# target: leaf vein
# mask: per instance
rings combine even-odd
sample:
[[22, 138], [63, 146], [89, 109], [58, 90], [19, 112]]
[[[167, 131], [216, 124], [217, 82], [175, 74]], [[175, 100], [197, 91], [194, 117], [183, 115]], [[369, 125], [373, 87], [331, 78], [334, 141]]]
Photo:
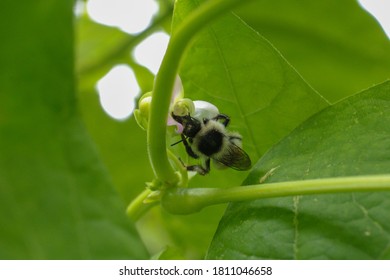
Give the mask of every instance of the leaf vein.
[[216, 48], [218, 51], [219, 56], [228, 78], [229, 83], [229, 87], [231, 88], [234, 99], [235, 104], [237, 105], [240, 116], [243, 120], [248, 132], [251, 143], [252, 142], [254, 149], [256, 153], [256, 157], [259, 157], [261, 153], [258, 149], [258, 145], [256, 145], [255, 136], [254, 138], [253, 132], [250, 128], [248, 121], [245, 115], [239, 99], [237, 95], [237, 91], [235, 86], [234, 85], [232, 77], [228, 67], [227, 62], [223, 53], [217, 37], [216, 33], [213, 28], [210, 28], [210, 32], [213, 39], [217, 47]]
[[298, 258], [298, 248], [299, 230], [299, 221], [298, 219], [299, 211], [298, 209], [300, 200], [300, 196], [294, 196], [293, 199], [293, 214], [294, 212], [293, 221], [294, 231], [293, 250], [293, 256], [296, 261]]
[[357, 201], [354, 193], [352, 193], [352, 198], [353, 202], [362, 212], [365, 217], [366, 218], [372, 221], [373, 224], [382, 232], [386, 232], [386, 231], [380, 223], [369, 214], [369, 210], [363, 205], [359, 202]]

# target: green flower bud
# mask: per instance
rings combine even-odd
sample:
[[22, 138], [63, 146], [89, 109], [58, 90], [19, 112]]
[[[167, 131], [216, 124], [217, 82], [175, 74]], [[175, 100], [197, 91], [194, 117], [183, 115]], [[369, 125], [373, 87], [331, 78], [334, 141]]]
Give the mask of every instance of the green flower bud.
[[137, 123], [142, 129], [147, 130], [149, 118], [151, 101], [152, 99], [151, 94], [153, 93], [149, 92], [148, 92], [141, 97], [138, 104], [138, 109], [134, 109], [134, 116], [137, 122]]

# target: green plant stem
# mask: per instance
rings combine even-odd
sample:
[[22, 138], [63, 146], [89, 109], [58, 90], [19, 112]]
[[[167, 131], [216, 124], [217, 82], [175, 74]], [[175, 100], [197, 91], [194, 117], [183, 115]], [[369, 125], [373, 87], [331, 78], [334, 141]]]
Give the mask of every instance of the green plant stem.
[[188, 185], [188, 172], [186, 168], [184, 167], [182, 163], [174, 153], [168, 149], [167, 150], [168, 156], [171, 161], [172, 162], [173, 162], [176, 168], [179, 172], [181, 177], [180, 180], [179, 185], [178, 183], [177, 187], [187, 187]]
[[[127, 216], [133, 221], [136, 222], [144, 214], [151, 208], [159, 204], [159, 200], [152, 203], [146, 201], [149, 195], [151, 195], [153, 191], [148, 188], [141, 193], [133, 200], [131, 202], [128, 206], [126, 212]], [[175, 155], [169, 150], [167, 150], [170, 160], [174, 162], [175, 165], [179, 171], [181, 175], [180, 184], [178, 187], [186, 187], [188, 183], [188, 173], [186, 169]]]
[[373, 175], [369, 176], [343, 177], [297, 181], [252, 185], [228, 188], [176, 188], [168, 189], [163, 195], [161, 202], [164, 208], [172, 214], [189, 214], [197, 212], [205, 207], [217, 204], [266, 198], [280, 197], [300, 195], [319, 194], [325, 194], [349, 192], [390, 191], [390, 175]]
[[144, 201], [152, 192], [151, 190], [147, 189], [146, 189], [135, 198], [129, 205], [126, 210], [127, 215], [131, 220], [135, 222], [136, 221], [146, 212], [151, 208], [157, 204], [159, 202], [145, 204]]
[[217, 17], [235, 6], [250, 1], [248, 0], [215, 0], [213, 1], [207, 1], [187, 17], [172, 35], [158, 73], [157, 72], [152, 98], [147, 137], [149, 158], [156, 177], [167, 187], [174, 186], [178, 183], [178, 178], [168, 160], [166, 149], [166, 142], [165, 138], [167, 118], [174, 82], [181, 58], [186, 48], [197, 32]]

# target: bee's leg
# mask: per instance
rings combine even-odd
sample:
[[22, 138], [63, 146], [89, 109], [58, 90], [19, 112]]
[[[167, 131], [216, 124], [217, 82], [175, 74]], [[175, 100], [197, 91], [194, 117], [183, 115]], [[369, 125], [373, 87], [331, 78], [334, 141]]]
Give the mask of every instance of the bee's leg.
[[200, 165], [196, 165], [186, 166], [186, 169], [189, 171], [195, 171], [199, 174], [201, 175], [205, 175], [209, 173], [210, 169], [210, 158], [208, 158], [205, 163], [206, 163], [206, 167], [204, 167]]
[[190, 166], [186, 166], [187, 170], [190, 171], [196, 171], [198, 174], [202, 175], [206, 175], [209, 171], [204, 168], [200, 165], [192, 165]]
[[[210, 168], [210, 160], [209, 158], [206, 162], [206, 168], [200, 165], [193, 165], [187, 166], [179, 157], [179, 159], [183, 165], [189, 171], [194, 171], [201, 175], [205, 175], [209, 172]], [[195, 154], [184, 135], [182, 133], [181, 138], [182, 136], [182, 141], [189, 156], [190, 156], [196, 159], [200, 157], [196, 154]]]
[[223, 114], [219, 114], [214, 118], [213, 119], [217, 121], [218, 121], [222, 120], [222, 124], [226, 127], [227, 127], [228, 123], [229, 125], [230, 119], [227, 115]]
[[210, 158], [208, 158], [205, 163], [206, 165], [207, 174], [210, 170]]
[[197, 159], [198, 157], [199, 159], [199, 156], [193, 152], [192, 148], [191, 147], [188, 143], [187, 140], [183, 134], [181, 134], [181, 137], [186, 150], [187, 154], [193, 158]]

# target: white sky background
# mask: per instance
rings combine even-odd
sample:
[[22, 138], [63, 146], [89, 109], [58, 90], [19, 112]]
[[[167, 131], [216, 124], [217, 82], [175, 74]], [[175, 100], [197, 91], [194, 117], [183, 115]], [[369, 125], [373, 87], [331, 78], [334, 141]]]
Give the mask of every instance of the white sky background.
[[[88, 12], [92, 19], [100, 23], [117, 27], [130, 34], [136, 34], [147, 28], [153, 16], [158, 11], [158, 4], [153, 0], [89, 0], [86, 7]], [[135, 107], [135, 99], [140, 90], [136, 81], [133, 71], [126, 65], [117, 65], [99, 81], [97, 85], [101, 104], [106, 113], [112, 117], [119, 120], [124, 120], [130, 116]], [[168, 43], [169, 37], [166, 33], [158, 32], [150, 36], [137, 46], [134, 52], [134, 56], [137, 62], [151, 70], [155, 74], [157, 72]], [[382, 26], [390, 38], [390, 0], [359, 0], [362, 6], [375, 16]], [[76, 11], [85, 8], [83, 6], [76, 7]]]

